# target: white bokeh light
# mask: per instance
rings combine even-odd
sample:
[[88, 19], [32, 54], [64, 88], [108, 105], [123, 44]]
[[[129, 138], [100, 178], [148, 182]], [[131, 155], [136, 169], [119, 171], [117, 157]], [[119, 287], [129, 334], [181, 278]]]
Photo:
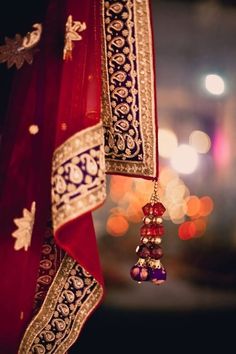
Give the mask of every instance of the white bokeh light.
[[210, 74], [205, 76], [205, 87], [207, 91], [213, 95], [222, 95], [225, 91], [225, 85], [224, 81], [222, 77], [216, 74]]
[[158, 136], [159, 136], [159, 140], [158, 147], [159, 153], [161, 157], [167, 158], [171, 157], [172, 153], [176, 148], [178, 144], [177, 138], [174, 132], [170, 130], [166, 129], [159, 129]]
[[211, 146], [211, 141], [209, 136], [205, 132], [198, 130], [196, 130], [192, 132], [189, 137], [189, 144], [196, 149], [197, 152], [203, 154], [207, 153], [210, 150]]
[[182, 144], [177, 147], [173, 153], [170, 161], [172, 166], [177, 172], [185, 174], [189, 174], [193, 173], [196, 169], [197, 168], [199, 159], [198, 160], [198, 155], [195, 149], [191, 146], [186, 144]]

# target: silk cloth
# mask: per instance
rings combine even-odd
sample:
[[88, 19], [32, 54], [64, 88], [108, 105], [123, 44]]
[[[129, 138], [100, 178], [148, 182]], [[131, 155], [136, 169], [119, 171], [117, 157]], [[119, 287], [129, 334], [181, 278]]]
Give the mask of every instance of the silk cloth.
[[[99, 261], [91, 212], [102, 204], [105, 198], [105, 172], [154, 179], [158, 175], [157, 146], [157, 126], [155, 100], [155, 83], [152, 36], [149, 1], [124, 0], [115, 2], [90, 0], [82, 1], [61, 1], [51, 0], [43, 24], [42, 37], [35, 53], [33, 65], [24, 64], [15, 74], [1, 145], [0, 182], [0, 258], [2, 274], [0, 301], [1, 306], [0, 349], [4, 354], [27, 353], [65, 353], [76, 340], [86, 320], [102, 299], [104, 286]], [[79, 33], [81, 39], [72, 43], [72, 60], [63, 61], [63, 51], [66, 23], [70, 14], [74, 21], [79, 21], [87, 27]]]

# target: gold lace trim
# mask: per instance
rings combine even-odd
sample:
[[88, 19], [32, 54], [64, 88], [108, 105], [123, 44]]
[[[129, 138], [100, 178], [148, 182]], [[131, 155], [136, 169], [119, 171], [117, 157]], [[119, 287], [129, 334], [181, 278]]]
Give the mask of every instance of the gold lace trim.
[[67, 222], [95, 208], [103, 202], [106, 196], [105, 187], [105, 170], [104, 159], [103, 136], [103, 129], [100, 123], [97, 125], [86, 129], [76, 134], [63, 143], [54, 153], [52, 171], [52, 212], [54, 231]]
[[18, 354], [35, 353], [45, 354], [43, 353], [63, 354], [68, 350], [78, 337], [82, 327], [89, 315], [101, 300], [103, 293], [102, 286], [87, 272], [70, 257], [66, 255], [50, 288], [42, 306], [39, 312], [31, 322], [26, 331], [21, 343]]
[[105, 134], [105, 144], [106, 172], [111, 173], [117, 173], [142, 176], [143, 177], [156, 177], [157, 171], [156, 160], [157, 140], [156, 133], [155, 100], [154, 96], [155, 90], [153, 68], [153, 51], [149, 4], [149, 0], [124, 0], [116, 1], [108, 0], [103, 3], [104, 52], [103, 65], [103, 94], [102, 111]]

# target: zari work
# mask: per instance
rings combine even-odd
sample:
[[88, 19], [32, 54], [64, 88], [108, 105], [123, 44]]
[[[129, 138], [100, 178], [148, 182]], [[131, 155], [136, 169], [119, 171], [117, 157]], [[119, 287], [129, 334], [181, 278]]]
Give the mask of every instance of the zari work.
[[78, 32], [84, 31], [86, 28], [86, 23], [82, 23], [79, 21], [74, 21], [71, 15], [69, 15], [66, 24], [65, 43], [63, 53], [63, 60], [72, 60], [72, 56], [73, 46], [74, 46], [73, 41], [77, 41], [82, 40], [82, 37]]
[[12, 237], [16, 238], [15, 244], [14, 245], [14, 249], [17, 251], [22, 249], [23, 247], [25, 251], [27, 251], [31, 243], [32, 232], [35, 219], [36, 205], [35, 201], [33, 201], [31, 207], [31, 209], [29, 210], [25, 208], [23, 210], [23, 216], [20, 218], [16, 218], [15, 217], [14, 222], [17, 227], [17, 229], [12, 233]]
[[105, 131], [105, 145], [106, 167], [107, 172], [140, 176], [148, 178], [156, 177], [157, 172], [156, 139], [155, 133], [156, 129], [155, 111], [153, 61], [152, 42], [148, 0], [120, 0], [115, 3], [111, 0], [104, 3], [104, 48], [105, 54], [103, 64], [103, 120]]
[[57, 246], [55, 242], [52, 228], [51, 223], [49, 223], [45, 233], [45, 237], [44, 242], [42, 246], [42, 252], [39, 267], [37, 280], [36, 289], [34, 300], [34, 315], [38, 312], [46, 296], [48, 290], [52, 283], [55, 276], [64, 257], [65, 252]]
[[76, 134], [69, 139], [55, 151], [53, 159], [52, 176], [52, 206], [54, 231], [63, 224], [85, 213], [101, 204], [105, 198], [104, 156], [103, 141], [103, 129], [100, 123], [97, 125], [86, 129]]
[[43, 304], [39, 312], [32, 321], [27, 330], [22, 341], [19, 349], [19, 353], [38, 353], [42, 354], [47, 353], [60, 354], [64, 354], [68, 349], [76, 340], [85, 321], [101, 299], [103, 292], [102, 288], [95, 279], [70, 257], [66, 255], [50, 288]]
[[10, 68], [15, 65], [17, 69], [21, 68], [25, 61], [29, 64], [32, 64], [33, 60], [33, 56], [35, 51], [35, 47], [40, 40], [42, 32], [42, 24], [37, 23], [32, 26], [33, 27], [33, 31], [27, 33], [27, 35], [23, 37], [17, 33], [14, 38], [10, 38], [6, 37], [5, 40], [5, 44], [0, 46], [0, 63], [7, 62], [7, 68]]

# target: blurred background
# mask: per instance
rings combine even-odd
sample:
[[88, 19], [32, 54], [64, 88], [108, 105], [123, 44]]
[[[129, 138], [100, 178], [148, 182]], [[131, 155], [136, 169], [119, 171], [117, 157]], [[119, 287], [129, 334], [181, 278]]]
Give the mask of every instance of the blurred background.
[[[210, 352], [221, 347], [227, 353], [233, 353], [235, 349], [229, 349], [234, 342], [234, 323], [236, 319], [236, 220], [235, 216], [236, 192], [235, 184], [236, 160], [236, 1], [231, 0], [187, 1], [152, 0], [152, 4], [156, 57], [158, 112], [159, 119], [160, 197], [167, 210], [164, 215], [165, 233], [162, 244], [164, 251], [162, 262], [168, 273], [168, 281], [159, 286], [147, 283], [139, 284], [130, 279], [129, 271], [138, 259], [134, 251], [139, 243], [139, 230], [142, 224], [142, 206], [148, 202], [153, 190], [152, 182], [116, 176], [108, 177], [107, 182], [108, 197], [105, 205], [93, 214], [106, 286], [106, 295], [104, 303], [93, 315], [87, 323], [78, 343], [71, 349], [70, 353], [90, 354], [95, 350], [100, 353], [142, 353], [174, 350], [178, 353], [197, 350], [205, 351], [208, 346]], [[2, 44], [6, 28], [9, 38], [16, 33], [20, 24], [23, 33], [32, 25], [32, 15], [41, 12], [48, 1], [40, 2], [5, 2], [6, 11], [1, 13], [0, 30]], [[5, 111], [11, 79], [11, 70], [7, 76], [1, 75], [0, 93], [1, 97], [0, 115]], [[28, 10], [24, 13], [26, 20], [22, 28], [22, 16], [18, 16], [23, 3]], [[6, 70], [0, 65], [0, 75]], [[17, 11], [12, 13], [13, 4]]]
[[129, 270], [137, 260], [135, 249], [139, 242], [139, 229], [142, 224], [142, 206], [148, 202], [153, 190], [153, 184], [144, 180], [113, 176], [108, 179], [108, 198], [105, 206], [94, 213], [94, 217], [107, 291], [104, 304], [89, 321], [79, 343], [72, 352], [90, 353], [95, 342], [103, 354], [118, 351], [137, 353], [151, 351], [156, 354], [160, 349], [174, 349], [178, 352], [197, 349], [202, 351], [206, 348], [227, 350], [233, 342], [236, 310], [236, 236], [235, 199], [236, 80], [236, 1], [180, 1], [152, 0], [152, 7], [155, 35], [159, 132], [160, 176], [160, 197], [167, 209], [164, 215], [165, 234], [162, 245], [164, 250], [162, 261], [167, 270], [168, 277], [167, 282], [159, 286], [144, 283], [138, 284], [130, 279]]

